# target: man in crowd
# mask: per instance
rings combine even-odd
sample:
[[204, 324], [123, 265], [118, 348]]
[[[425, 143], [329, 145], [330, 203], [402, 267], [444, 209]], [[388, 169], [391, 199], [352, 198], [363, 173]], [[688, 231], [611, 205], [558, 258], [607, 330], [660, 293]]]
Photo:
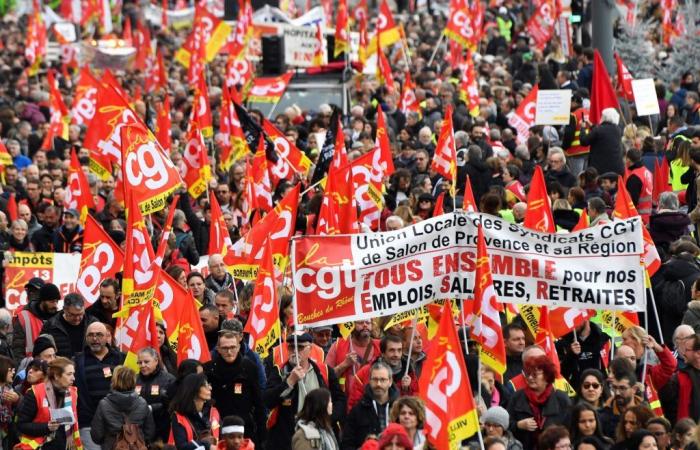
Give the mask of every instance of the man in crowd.
[[328, 352], [326, 359], [326, 363], [333, 368], [341, 384], [344, 388], [345, 392], [352, 392], [352, 385], [354, 382], [354, 376], [360, 368], [374, 361], [381, 353], [378, 339], [373, 339], [371, 334], [372, 326], [372, 321], [368, 320], [363, 320], [359, 321], [355, 321], [353, 330], [348, 338], [340, 338], [333, 344]]
[[53, 336], [57, 349], [57, 356], [62, 356], [67, 358], [71, 358], [76, 354], [83, 350], [87, 328], [89, 324], [98, 321], [94, 317], [87, 315], [85, 311], [85, 302], [83, 296], [77, 293], [72, 293], [64, 296], [63, 310], [45, 322], [39, 334], [47, 334]]
[[208, 265], [210, 273], [205, 280], [206, 287], [217, 293], [225, 289], [235, 289], [235, 283], [231, 274], [228, 272], [222, 256], [219, 254], [209, 255]]
[[119, 311], [120, 307], [120, 296], [121, 298], [120, 286], [117, 280], [111, 278], [107, 278], [100, 284], [99, 291], [99, 297], [97, 301], [87, 308], [86, 313], [101, 322], [109, 325], [112, 330], [116, 330], [116, 319], [113, 315]]
[[525, 334], [525, 330], [519, 322], [512, 322], [503, 328], [503, 335], [505, 339], [506, 355], [506, 371], [504, 374], [504, 382], [507, 382], [514, 377], [522, 373], [523, 365], [523, 352], [526, 346]]
[[12, 331], [13, 329], [12, 351], [17, 364], [25, 357], [31, 356], [35, 340], [39, 335], [45, 322], [53, 317], [58, 312], [58, 303], [61, 298], [60, 292], [54, 284], [45, 284], [41, 278], [32, 278], [25, 286], [28, 303], [18, 311], [13, 320]]

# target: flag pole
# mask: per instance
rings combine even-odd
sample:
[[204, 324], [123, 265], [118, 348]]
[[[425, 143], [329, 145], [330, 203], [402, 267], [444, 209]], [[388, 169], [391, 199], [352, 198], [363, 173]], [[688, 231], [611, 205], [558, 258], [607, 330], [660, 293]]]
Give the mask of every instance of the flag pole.
[[[659, 333], [659, 342], [662, 346], [665, 345], [664, 340], [662, 329], [660, 323], [657, 306], [656, 305], [655, 296], [652, 288], [647, 288], [648, 292], [650, 293], [651, 301], [652, 306], [656, 323]], [[648, 316], [648, 310], [645, 316], [645, 321], [649, 322], [647, 318]]]
[[[298, 339], [296, 331], [298, 328], [298, 311], [296, 294], [296, 290], [293, 283], [292, 302], [293, 312], [294, 334], [294, 344], [295, 360], [297, 367], [299, 364], [298, 343]], [[296, 253], [295, 249], [296, 245], [296, 240], [292, 239], [290, 244], [291, 248], [290, 253], [292, 267], [295, 267], [296, 258], [295, 257]], [[280, 328], [281, 330], [281, 323]], [[273, 270], [274, 273], [274, 267]], [[280, 335], [281, 338], [281, 332]]]
[[411, 338], [409, 342], [408, 354], [406, 368], [403, 377], [408, 376], [410, 365], [412, 359], [412, 355], [413, 343], [415, 337], [417, 324], [418, 311], [416, 311], [416, 314], [413, 319], [412, 326]]
[[[645, 382], [648, 364], [648, 348], [644, 345], [643, 364], [643, 368], [640, 382], [641, 381], [643, 389], [643, 393], [647, 392], [646, 391], [646, 382]], [[647, 336], [649, 335], [648, 326], [648, 314], [645, 314], [645, 329]]]
[[461, 325], [462, 327], [464, 346], [465, 350], [465, 354], [469, 355], [468, 343], [467, 334], [466, 321], [464, 315], [464, 300], [463, 298], [460, 302]]
[[443, 32], [435, 46], [435, 48], [428, 62], [427, 66], [430, 67], [445, 37], [445, 36], [444, 32]]

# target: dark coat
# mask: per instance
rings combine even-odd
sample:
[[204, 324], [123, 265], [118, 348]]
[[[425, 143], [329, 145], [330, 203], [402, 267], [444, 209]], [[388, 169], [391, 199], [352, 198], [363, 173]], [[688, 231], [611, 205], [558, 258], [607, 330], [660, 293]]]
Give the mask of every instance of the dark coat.
[[[267, 376], [268, 382], [264, 394], [265, 405], [270, 409], [278, 408], [277, 420], [274, 426], [269, 429], [266, 448], [270, 450], [287, 449], [291, 448], [291, 439], [295, 431], [296, 414], [298, 410], [299, 385], [297, 384], [285, 397], [281, 396], [288, 387], [286, 380], [293, 367], [288, 362], [283, 368], [281, 373], [277, 366], [272, 366]], [[320, 374], [318, 366], [313, 361], [309, 361], [321, 387], [329, 389], [333, 406], [332, 423], [343, 423], [346, 401], [346, 397], [332, 368], [328, 368], [328, 385]]]
[[135, 392], [112, 392], [99, 402], [97, 409], [91, 423], [90, 433], [92, 440], [104, 450], [109, 450], [113, 448], [115, 441], [125, 422], [126, 417], [130, 423], [138, 425], [139, 429], [143, 434], [144, 441], [148, 443], [153, 441], [155, 434], [155, 427], [152, 414], [146, 401]]
[[174, 226], [173, 230], [175, 237], [178, 251], [180, 251], [180, 255], [186, 259], [190, 265], [198, 265], [200, 254], [197, 248], [193, 235]]
[[[524, 419], [533, 417], [533, 413], [524, 390], [518, 390], [512, 397], [508, 405], [507, 409], [510, 414], [510, 430], [515, 438], [523, 444], [523, 448], [527, 450], [536, 448], [536, 434], [517, 428], [517, 422]], [[571, 403], [566, 393], [555, 389], [547, 400], [542, 409], [542, 413], [544, 420], [543, 429], [551, 425], [559, 425], [568, 426]]]
[[[34, 423], [33, 421], [38, 413], [36, 405], [36, 398], [32, 389], [29, 389], [21, 399], [16, 410], [17, 429], [20, 434], [35, 437], [44, 437], [49, 435], [48, 422], [40, 423]], [[50, 442], [45, 442], [40, 449], [45, 450], [65, 450], [67, 447], [65, 427], [59, 427], [54, 434], [54, 439]], [[57, 405], [64, 406], [64, 395], [59, 391], [55, 389]]]
[[183, 193], [180, 197], [178, 204], [178, 209], [182, 210], [184, 213], [199, 255], [206, 255], [208, 252], [210, 223], [203, 220], [198, 217], [192, 208], [190, 196], [186, 193]]
[[[700, 266], [688, 255], [678, 255], [666, 261], [652, 278], [652, 284], [664, 339], [664, 342], [672, 342], [672, 336], [675, 329], [683, 320], [683, 316], [691, 299], [691, 288], [694, 281], [700, 277]], [[650, 333], [659, 341], [656, 327], [650, 327]], [[647, 310], [652, 311], [651, 307]]]
[[625, 168], [623, 161], [623, 152], [621, 142], [622, 135], [619, 126], [605, 122], [595, 127], [591, 130], [583, 129], [580, 136], [580, 141], [582, 145], [590, 146], [588, 165], [596, 168], [599, 174], [610, 172], [614, 172], [624, 176]]
[[226, 363], [218, 353], [211, 361], [205, 364], [205, 371], [208, 380], [212, 386], [212, 398], [216, 400], [215, 406], [219, 411], [222, 418], [231, 415], [237, 415], [245, 421], [245, 436], [252, 439], [257, 447], [261, 445], [265, 434], [265, 424], [266, 418], [263, 403], [262, 389], [259, 384], [256, 364], [246, 358], [240, 352], [232, 364]]
[[[209, 420], [211, 410], [211, 406], [208, 401], [205, 404], [201, 415], [194, 413], [185, 415], [193, 429], [194, 437], [194, 442], [188, 440], [186, 431], [184, 427], [178, 423], [175, 413], [171, 418], [171, 427], [176, 449], [179, 450], [196, 450], [201, 447], [208, 449], [211, 444], [211, 432], [212, 426]], [[202, 436], [206, 434], [206, 439]], [[222, 419], [225, 416], [221, 415]]]
[[[371, 387], [367, 385], [362, 400], [351, 409], [344, 425], [341, 446], [341, 450], [355, 450], [360, 447], [368, 435], [374, 435], [379, 436], [384, 428], [379, 422], [379, 418], [375, 409]], [[393, 384], [389, 391], [389, 400], [388, 411], [393, 403], [399, 396], [399, 391]]]
[[136, 387], [136, 391], [146, 402], [150, 406], [155, 424], [155, 439], [160, 438], [163, 442], [167, 442], [168, 436], [170, 429], [170, 418], [168, 412], [168, 402], [170, 391], [176, 378], [163, 368], [159, 367], [154, 373], [148, 376], [144, 376], [139, 373], [137, 378]]
[[558, 183], [566, 190], [577, 185], [577, 178], [566, 167], [562, 170], [558, 171], [549, 170], [545, 172], [545, 180], [547, 184], [554, 183]]
[[114, 368], [123, 363], [126, 356], [114, 348], [110, 347], [105, 357], [100, 360], [92, 354], [89, 348], [75, 357], [75, 380], [74, 384], [78, 389], [78, 422], [81, 427], [88, 427], [91, 422], [100, 401], [110, 392], [112, 375]]
[[55, 230], [53, 237], [53, 244], [54, 252], [63, 253], [78, 253], [82, 252], [83, 244], [83, 229], [79, 226], [73, 230], [68, 230], [63, 226], [61, 226]]
[[568, 380], [572, 386], [578, 386], [580, 383], [579, 377], [582, 372], [587, 369], [592, 368], [599, 370], [603, 373], [607, 373], [601, 357], [601, 351], [605, 344], [610, 341], [610, 337], [600, 329], [597, 324], [590, 322], [590, 326], [591, 330], [589, 336], [585, 339], [577, 339], [581, 346], [581, 353], [577, 355], [570, 351], [570, 347], [574, 340], [574, 336], [573, 332], [567, 334], [557, 341], [556, 345], [561, 361], [561, 374]]
[[682, 236], [689, 234], [688, 226], [690, 225], [690, 220], [687, 214], [677, 211], [667, 211], [650, 215], [649, 227], [648, 226], [651, 237], [658, 249], [660, 246], [666, 254], [671, 243], [677, 240]]
[[53, 337], [56, 345], [56, 355], [71, 358], [83, 348], [85, 343], [84, 338], [88, 326], [92, 323], [97, 321], [97, 319], [87, 314], [84, 317], [81, 324], [83, 340], [82, 345], [78, 348], [73, 348], [69, 333], [61, 312], [60, 311], [50, 319], [45, 322], [39, 334], [48, 334]]
[[54, 252], [54, 245], [53, 238], [55, 234], [56, 230], [55, 228], [49, 228], [44, 225], [33, 233], [31, 239], [30, 239], [35, 251], [40, 252]]

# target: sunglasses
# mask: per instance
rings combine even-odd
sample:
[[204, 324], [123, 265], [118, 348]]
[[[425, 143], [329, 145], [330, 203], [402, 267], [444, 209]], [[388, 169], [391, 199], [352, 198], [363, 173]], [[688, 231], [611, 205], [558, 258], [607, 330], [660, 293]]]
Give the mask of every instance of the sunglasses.
[[584, 389], [599, 389], [601, 385], [598, 383], [583, 383], [583, 385], [582, 385]]

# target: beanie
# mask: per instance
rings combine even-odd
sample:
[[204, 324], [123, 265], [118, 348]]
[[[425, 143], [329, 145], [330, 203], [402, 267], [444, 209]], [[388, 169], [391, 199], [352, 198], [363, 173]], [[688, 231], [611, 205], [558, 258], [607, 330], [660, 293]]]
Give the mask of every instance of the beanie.
[[492, 406], [485, 412], [481, 418], [481, 422], [484, 424], [495, 424], [500, 426], [505, 430], [507, 430], [509, 426], [509, 413], [503, 408], [499, 406]]
[[50, 283], [46, 283], [40, 288], [39, 295], [39, 301], [45, 301], [60, 300], [61, 298], [60, 292], [58, 288], [55, 284]]
[[56, 351], [56, 346], [52, 336], [43, 334], [45, 335], [41, 335], [35, 340], [33, 349], [32, 354], [33, 357], [38, 357], [38, 355], [45, 350], [49, 348], [54, 348]]
[[402, 425], [395, 423], [390, 423], [381, 435], [378, 444], [379, 450], [390, 444], [391, 444], [395, 437], [396, 439], [396, 444], [405, 448], [406, 449], [412, 449], [413, 445], [410, 440], [405, 430]]

